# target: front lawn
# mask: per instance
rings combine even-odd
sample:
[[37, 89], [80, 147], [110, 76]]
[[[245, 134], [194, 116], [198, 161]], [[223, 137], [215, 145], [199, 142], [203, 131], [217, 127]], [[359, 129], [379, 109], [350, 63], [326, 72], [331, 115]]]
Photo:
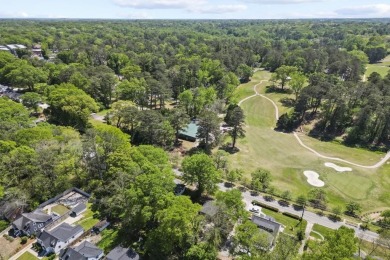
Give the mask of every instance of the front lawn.
[[38, 258], [34, 256], [34, 255], [29, 252], [27, 252], [23, 253], [19, 258], [16, 259], [19, 260], [33, 260], [38, 259]]
[[261, 211], [268, 216], [269, 216], [275, 219], [275, 221], [280, 223], [284, 225], [285, 227], [284, 232], [288, 234], [295, 235], [298, 230], [301, 229], [304, 231], [306, 229], [307, 221], [303, 219], [302, 224], [300, 221], [290, 217], [282, 214], [283, 213], [279, 213], [263, 208], [262, 207]]
[[[317, 232], [324, 236], [326, 238], [333, 230], [324, 226], [318, 224], [314, 224], [312, 230]], [[314, 235], [313, 235], [314, 237], [316, 236]]]

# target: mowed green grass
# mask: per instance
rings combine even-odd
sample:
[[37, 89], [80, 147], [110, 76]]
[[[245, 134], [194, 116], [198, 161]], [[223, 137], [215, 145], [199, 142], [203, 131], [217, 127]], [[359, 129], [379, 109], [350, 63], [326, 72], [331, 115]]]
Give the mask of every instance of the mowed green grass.
[[290, 234], [291, 235], [295, 235], [298, 230], [305, 230], [307, 225], [307, 221], [305, 220], [304, 219], [301, 223], [300, 221], [290, 217], [282, 214], [283, 213], [279, 213], [263, 208], [262, 207], [261, 211], [268, 216], [274, 218], [276, 222], [283, 224], [285, 226], [284, 233]]
[[56, 213], [60, 215], [61, 216], [68, 212], [69, 210], [70, 209], [66, 207], [63, 205], [59, 204], [51, 208], [51, 211]]
[[[243, 169], [245, 177], [250, 178], [250, 173], [260, 167], [270, 170], [273, 178], [272, 185], [279, 191], [290, 190], [294, 198], [301, 194], [306, 194], [313, 187], [307, 183], [306, 177], [302, 173], [306, 170], [312, 170], [317, 172], [326, 184], [324, 188], [327, 192], [329, 201], [329, 209], [337, 205], [344, 206], [346, 202], [353, 200], [359, 202], [362, 206], [364, 211], [370, 211], [390, 207], [390, 164], [377, 169], [365, 169], [334, 161], [323, 159], [301, 146], [292, 134], [281, 133], [274, 130], [276, 123], [274, 106], [269, 101], [257, 95], [241, 104], [246, 114], [246, 137], [237, 141], [237, 146], [241, 151], [230, 156], [231, 167]], [[326, 156], [337, 157], [356, 163], [364, 165], [372, 165], [379, 161], [385, 154], [377, 153], [361, 149], [347, 147], [335, 142], [324, 142], [302, 135], [301, 138], [305, 144]], [[332, 162], [340, 166], [352, 167], [353, 171], [349, 172], [339, 173], [332, 169], [324, 166], [324, 162]], [[253, 94], [253, 86], [257, 81], [241, 85], [238, 89], [240, 97], [245, 93], [249, 96]], [[284, 97], [292, 97], [292, 95], [272, 93], [265, 95], [275, 101], [279, 107], [284, 108], [280, 101]], [[270, 73], [261, 70], [254, 75], [258, 82], [264, 78], [269, 78]], [[265, 93], [265, 88], [269, 83], [263, 83], [258, 88], [259, 93]]]
[[27, 252], [23, 253], [19, 258], [16, 259], [19, 260], [33, 260], [38, 259], [38, 258], [34, 256], [34, 255], [29, 252]]
[[390, 70], [390, 55], [383, 60], [382, 61], [375, 64], [368, 64], [367, 67], [366, 74], [365, 72], [366, 77], [369, 77], [372, 72], [376, 72], [380, 74], [382, 77], [387, 75], [387, 74]]

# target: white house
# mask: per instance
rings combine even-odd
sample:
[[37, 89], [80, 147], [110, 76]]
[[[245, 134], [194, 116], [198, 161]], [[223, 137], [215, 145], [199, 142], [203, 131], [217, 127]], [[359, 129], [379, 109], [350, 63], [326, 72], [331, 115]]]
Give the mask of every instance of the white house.
[[83, 228], [79, 225], [75, 226], [72, 226], [66, 223], [63, 223], [55, 228], [49, 231], [45, 230], [39, 234], [37, 238], [37, 242], [41, 245], [46, 254], [53, 253], [57, 254], [63, 249], [67, 247], [74, 241], [81, 236], [84, 232]]

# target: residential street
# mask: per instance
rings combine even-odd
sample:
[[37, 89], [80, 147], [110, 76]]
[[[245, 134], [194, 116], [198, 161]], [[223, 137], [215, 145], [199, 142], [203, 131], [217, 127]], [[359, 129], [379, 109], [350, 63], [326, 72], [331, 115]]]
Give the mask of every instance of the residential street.
[[[306, 210], [304, 214], [303, 218], [308, 221], [308, 223], [314, 224], [318, 224], [332, 229], [337, 229], [342, 226], [346, 226], [346, 227], [354, 229], [356, 236], [367, 241], [371, 242], [379, 238], [379, 236], [377, 233], [370, 231], [364, 231], [359, 228], [349, 225], [343, 222], [335, 222], [331, 220], [325, 216], [321, 216], [315, 213]], [[242, 193], [244, 202], [248, 205], [254, 200], [256, 200], [279, 209], [280, 212], [288, 212], [297, 215], [301, 215], [303, 211], [299, 210], [295, 210], [291, 205], [287, 206], [282, 206], [276, 201], [267, 201], [261, 196], [251, 196], [250, 191], [246, 191]], [[225, 191], [232, 188], [225, 187], [224, 183], [219, 183], [218, 186], [220, 190]], [[181, 176], [183, 174], [178, 170], [174, 168], [174, 172], [177, 176]], [[184, 182], [178, 179], [175, 179], [174, 182], [177, 183], [182, 183]]]

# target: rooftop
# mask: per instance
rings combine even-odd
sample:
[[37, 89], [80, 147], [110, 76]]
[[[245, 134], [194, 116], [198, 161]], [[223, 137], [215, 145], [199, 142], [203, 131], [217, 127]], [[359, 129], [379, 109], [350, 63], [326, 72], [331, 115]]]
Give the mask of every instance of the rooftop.
[[179, 134], [189, 136], [193, 138], [196, 138], [197, 133], [198, 129], [198, 126], [195, 121], [193, 121], [189, 124], [188, 124], [186, 128], [181, 131], [179, 131]]
[[138, 254], [133, 250], [129, 248], [124, 248], [120, 246], [117, 246], [117, 247], [110, 251], [106, 256], [107, 260], [139, 260], [140, 258]]

